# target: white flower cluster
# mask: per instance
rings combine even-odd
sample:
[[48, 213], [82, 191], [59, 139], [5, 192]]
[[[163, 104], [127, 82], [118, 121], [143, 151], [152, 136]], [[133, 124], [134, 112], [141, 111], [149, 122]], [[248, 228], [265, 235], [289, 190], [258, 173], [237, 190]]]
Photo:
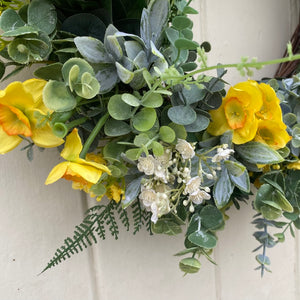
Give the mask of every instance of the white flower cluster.
[[172, 210], [176, 211], [176, 206], [179, 202], [181, 195], [188, 195], [187, 200], [184, 200], [184, 206], [190, 204], [189, 210], [193, 211], [193, 204], [200, 204], [205, 200], [210, 199], [210, 189], [207, 187], [201, 187], [201, 178], [198, 176], [191, 178], [191, 160], [195, 155], [194, 146], [187, 141], [179, 139], [174, 149], [165, 149], [164, 154], [160, 156], [156, 156], [150, 155], [139, 158], [137, 166], [138, 170], [148, 176], [142, 181], [141, 192], [139, 197], [146, 209], [152, 212], [151, 222], [156, 223], [159, 217], [168, 213]]
[[223, 144], [221, 147], [217, 148], [217, 154], [213, 156], [211, 160], [213, 163], [217, 163], [223, 161], [221, 160], [225, 160], [229, 159], [230, 155], [234, 153], [234, 150], [232, 149], [228, 149], [228, 145], [227, 144]]

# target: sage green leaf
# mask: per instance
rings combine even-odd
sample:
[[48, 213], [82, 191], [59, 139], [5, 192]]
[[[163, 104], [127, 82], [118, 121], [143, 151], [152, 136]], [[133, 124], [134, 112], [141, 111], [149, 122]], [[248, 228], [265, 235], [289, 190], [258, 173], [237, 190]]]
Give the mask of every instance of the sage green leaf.
[[182, 232], [181, 226], [179, 225], [171, 219], [163, 218], [161, 219], [160, 219], [154, 224], [155, 223], [151, 223], [151, 228], [153, 233], [159, 234], [176, 235]]
[[145, 52], [145, 51], [141, 50], [143, 51], [140, 51], [134, 59], [133, 62], [136, 67], [140, 69], [145, 68], [147, 69], [148, 67], [148, 61], [147, 56]]
[[156, 121], [157, 118], [155, 109], [153, 108], [144, 108], [138, 112], [132, 119], [132, 123], [134, 128], [137, 130], [142, 132], [150, 130], [154, 125]]
[[279, 190], [275, 189], [272, 195], [272, 200], [280, 206], [282, 210], [286, 211], [290, 213], [292, 213], [294, 209], [293, 208], [293, 207], [283, 193], [282, 194]]
[[127, 134], [131, 132], [131, 129], [129, 125], [123, 121], [112, 119], [108, 119], [110, 120], [107, 120], [104, 127], [104, 131], [107, 136], [121, 136]]
[[42, 67], [41, 67], [34, 72], [34, 75], [37, 76], [37, 77], [48, 81], [49, 80], [55, 80], [59, 81], [62, 80], [62, 74], [61, 72], [63, 64], [58, 62], [58, 63], [49, 64], [49, 65]]
[[55, 7], [49, 2], [51, 1], [43, 0], [32, 0], [28, 7], [28, 24], [33, 26], [39, 28], [39, 30], [44, 32], [49, 35], [53, 32], [56, 27], [57, 16]]
[[208, 249], [211, 249], [215, 247], [217, 243], [217, 239], [216, 238], [212, 233], [200, 231], [196, 231], [188, 236], [188, 240], [195, 245]]
[[180, 125], [187, 125], [191, 124], [196, 120], [197, 116], [197, 115], [193, 108], [189, 106], [179, 105], [177, 106], [171, 107], [168, 111], [168, 116], [172, 122], [173, 122]]
[[133, 72], [134, 74], [134, 76], [129, 85], [131, 85], [129, 86], [135, 90], [138, 90], [143, 88], [146, 84], [146, 82], [144, 78], [144, 70], [146, 69], [138, 69]]
[[73, 96], [69, 90], [65, 85], [63, 82], [53, 81], [55, 80], [52, 80], [48, 81], [43, 90], [43, 100], [45, 105], [50, 109], [57, 112], [62, 112], [71, 110], [75, 108], [77, 103], [76, 99]]
[[240, 176], [246, 171], [246, 167], [239, 163], [235, 161], [227, 160], [223, 162], [225, 163], [224, 164], [227, 169], [229, 173], [230, 175], [231, 173], [234, 177], [238, 177]]
[[256, 142], [252, 141], [254, 142], [250, 142], [240, 145], [236, 145], [235, 147], [235, 151], [246, 161], [250, 163], [257, 164], [273, 164], [282, 162], [284, 160], [279, 153], [267, 145], [259, 142]]
[[272, 194], [274, 190], [274, 188], [269, 184], [264, 184], [262, 185], [261, 185], [256, 194], [256, 197], [254, 201], [254, 206], [256, 210], [260, 211], [262, 206], [264, 205], [263, 202], [264, 201], [272, 201]]
[[134, 107], [139, 107], [140, 105], [140, 100], [136, 97], [133, 95], [132, 94], [124, 93], [123, 95], [122, 93], [121, 99], [127, 104]]
[[106, 37], [105, 44], [107, 51], [113, 56], [115, 60], [120, 61], [123, 56], [123, 51], [121, 45], [120, 45], [117, 37], [113, 35], [110, 35]]
[[282, 211], [273, 207], [272, 207], [268, 205], [263, 205], [260, 210], [260, 211], [264, 217], [268, 220], [274, 220], [280, 217], [282, 213]]
[[106, 193], [106, 189], [103, 183], [99, 182], [99, 183], [92, 185], [92, 187], [88, 190], [91, 192], [95, 195], [98, 196], [102, 196]]
[[218, 178], [214, 186], [213, 191], [213, 195], [216, 206], [220, 209], [224, 207], [230, 200], [230, 198], [234, 189], [234, 185], [231, 181], [228, 172], [226, 168], [222, 168], [220, 175], [218, 175]]
[[165, 30], [165, 33], [168, 39], [171, 43], [173, 46], [175, 42], [179, 37], [179, 31], [171, 27], [170, 27]]
[[185, 72], [190, 72], [196, 69], [198, 65], [196, 63], [192, 62], [187, 62], [189, 63], [183, 63], [185, 64], [181, 65], [182, 70]]
[[126, 84], [129, 84], [132, 80], [134, 76], [134, 73], [122, 66], [120, 63], [116, 62], [115, 64], [117, 71], [117, 73], [121, 81]]
[[182, 92], [185, 100], [185, 104], [188, 105], [199, 102], [199, 101], [204, 99], [207, 94], [207, 92], [205, 88], [201, 89], [195, 84], [191, 85], [189, 85], [190, 89], [184, 88]]
[[14, 37], [23, 35], [28, 34], [38, 34], [38, 29], [34, 27], [26, 25], [25, 26], [19, 27], [18, 27], [15, 29], [7, 31], [2, 34], [2, 36], [7, 37]]
[[196, 50], [199, 46], [199, 44], [197, 42], [189, 40], [189, 39], [184, 38], [180, 38], [176, 40], [174, 44], [176, 48], [181, 49], [192, 50]]
[[132, 115], [132, 108], [122, 100], [122, 96], [120, 95], [113, 95], [110, 99], [108, 103], [108, 111], [109, 113], [114, 119], [119, 120], [124, 120], [129, 119]]
[[145, 107], [153, 108], [157, 108], [161, 106], [163, 103], [163, 98], [160, 94], [149, 92], [148, 92], [142, 97], [141, 102], [141, 104]]
[[124, 209], [128, 207], [138, 196], [139, 192], [140, 194], [141, 182], [143, 176], [142, 176], [130, 181], [130, 182], [127, 186], [125, 192], [125, 198], [126, 199], [122, 200], [122, 208]]
[[21, 18], [15, 10], [9, 8], [9, 9], [4, 10], [1, 14], [0, 21], [0, 27], [4, 32], [8, 31], [13, 30], [19, 27], [25, 26], [26, 24]]
[[103, 64], [112, 63], [112, 60], [106, 50], [103, 43], [99, 40], [91, 37], [74, 37], [74, 42], [77, 48], [80, 53], [88, 62], [93, 63], [101, 63]]
[[200, 212], [201, 224], [206, 228], [212, 230], [214, 230], [218, 228], [223, 225], [224, 221], [223, 219], [223, 215], [215, 206], [211, 205], [205, 205]]
[[189, 6], [185, 6], [183, 10], [183, 13], [186, 14], [198, 14], [198, 11], [195, 9]]
[[116, 68], [114, 64], [95, 64], [97, 65], [93, 65], [93, 67], [95, 71], [95, 76], [98, 81], [99, 81], [100, 85], [100, 94], [104, 94], [108, 92], [119, 82], [119, 78], [117, 72], [116, 73]]
[[130, 149], [125, 152], [126, 157], [131, 160], [133, 161], [137, 160], [140, 156], [142, 152], [143, 151], [139, 148], [132, 148], [134, 149]]
[[192, 40], [193, 38], [193, 31], [191, 29], [187, 28], [186, 28], [181, 31], [183, 35], [186, 39]]
[[201, 114], [197, 114], [196, 119], [193, 123], [190, 124], [185, 126], [186, 131], [189, 132], [199, 132], [205, 130], [208, 126], [210, 122], [209, 118]]
[[178, 30], [180, 31], [186, 28], [188, 28], [192, 26], [192, 21], [188, 18], [184, 16], [177, 16], [172, 19], [172, 26]]
[[131, 40], [129, 41], [125, 41], [124, 44], [127, 56], [130, 60], [134, 60], [136, 57], [143, 49], [142, 45], [139, 42]]
[[81, 82], [75, 84], [75, 91], [77, 95], [83, 98], [87, 99], [91, 99], [95, 97], [99, 92], [100, 88], [100, 85], [97, 79], [89, 73], [87, 72], [86, 72], [82, 74], [81, 78]]
[[245, 192], [248, 193], [250, 192], [250, 182], [249, 175], [247, 170], [245, 170], [242, 175], [241, 175], [237, 177], [229, 173], [229, 176], [231, 181], [236, 187]]
[[164, 148], [159, 142], [155, 141], [153, 141], [150, 146], [152, 149], [154, 155], [156, 156], [160, 156], [164, 154]]
[[142, 146], [147, 144], [150, 140], [149, 136], [145, 133], [140, 133], [142, 134], [137, 135], [134, 140], [134, 145], [138, 147], [142, 147]]
[[171, 143], [175, 140], [176, 136], [175, 132], [171, 127], [167, 126], [161, 126], [159, 130], [159, 138], [163, 141], [167, 143]]
[[186, 139], [187, 135], [187, 133], [184, 126], [182, 125], [177, 124], [173, 123], [169, 123], [168, 126], [172, 129], [174, 130], [176, 137], [177, 138], [182, 139]]
[[189, 258], [185, 258], [181, 260], [179, 264], [179, 268], [185, 273], [187, 273], [191, 274], [196, 273], [200, 270], [201, 266], [201, 265], [200, 261], [193, 257]]

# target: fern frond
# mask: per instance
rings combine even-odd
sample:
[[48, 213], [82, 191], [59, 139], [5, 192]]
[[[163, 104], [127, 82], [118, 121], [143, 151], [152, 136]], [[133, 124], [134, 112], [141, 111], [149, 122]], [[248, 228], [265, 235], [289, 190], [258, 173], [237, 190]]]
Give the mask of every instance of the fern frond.
[[135, 201], [132, 205], [132, 209], [134, 225], [134, 229], [133, 233], [134, 235], [138, 232], [139, 232], [142, 227], [144, 224], [143, 211], [142, 209], [139, 201]]
[[105, 239], [105, 223], [109, 226], [109, 230], [114, 237], [117, 238], [119, 232], [117, 223], [116, 223], [113, 211], [115, 209], [115, 205], [112, 200], [109, 204], [105, 205], [98, 205], [89, 209], [87, 212], [85, 217], [81, 224], [75, 227], [73, 238], [68, 237], [64, 240], [64, 244], [59, 248], [56, 251], [53, 257], [41, 273], [42, 273], [54, 266], [71, 257], [73, 254], [81, 252], [85, 248], [97, 242], [96, 234], [101, 240]]
[[148, 211], [144, 210], [143, 213], [143, 218], [145, 223], [146, 229], [149, 233], [151, 235], [153, 235], [153, 233], [151, 229], [151, 217], [152, 213]]
[[121, 202], [119, 202], [117, 206], [117, 209], [116, 209], [119, 215], [119, 217], [123, 225], [126, 229], [128, 232], [129, 230], [130, 224], [128, 216], [127, 210], [122, 208]]

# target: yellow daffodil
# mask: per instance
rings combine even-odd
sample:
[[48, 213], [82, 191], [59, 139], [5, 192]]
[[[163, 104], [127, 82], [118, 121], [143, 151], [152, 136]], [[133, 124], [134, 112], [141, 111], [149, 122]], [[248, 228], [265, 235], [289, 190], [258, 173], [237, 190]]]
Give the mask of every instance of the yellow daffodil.
[[288, 134], [286, 130], [286, 125], [282, 122], [271, 120], [260, 120], [258, 124], [258, 127], [256, 135], [254, 139], [256, 141], [267, 144], [274, 149], [277, 150], [284, 147], [289, 142], [291, 138]]
[[76, 128], [67, 136], [65, 146], [61, 154], [61, 155], [66, 161], [59, 164], [53, 168], [46, 180], [45, 184], [49, 184], [53, 183], [62, 178], [73, 181], [73, 187], [76, 189], [80, 188], [88, 192], [88, 191], [92, 185], [97, 183], [101, 176], [104, 171], [110, 175], [111, 173], [108, 167], [102, 164], [84, 159], [80, 158], [79, 156], [82, 150], [82, 145], [81, 140], [78, 134], [78, 130]]
[[113, 182], [113, 183], [107, 185], [106, 190], [106, 197], [107, 195], [108, 199], [111, 199], [118, 203], [120, 200], [124, 198], [125, 192], [122, 188], [120, 188], [119, 184], [117, 182]]
[[253, 139], [256, 133], [258, 125], [258, 121], [256, 117], [256, 114], [262, 106], [263, 102], [263, 96], [257, 82], [248, 80], [248, 81], [239, 83], [230, 88], [225, 98], [223, 99], [222, 104], [217, 110], [210, 111], [212, 121], [207, 130], [211, 135], [220, 135], [229, 130], [233, 130], [233, 143], [238, 144], [243, 144]]
[[280, 105], [280, 101], [275, 92], [270, 85], [264, 83], [260, 83], [262, 84], [259, 84], [259, 88], [262, 92], [263, 98], [263, 103], [260, 109], [256, 114], [257, 119], [268, 120], [272, 120], [283, 123], [282, 122], [282, 113]]
[[52, 131], [51, 127], [47, 124], [39, 126], [38, 121], [35, 117], [36, 112], [40, 115], [45, 115], [50, 111], [43, 105], [42, 98], [42, 92], [45, 85], [46, 81], [38, 79], [31, 79], [22, 83], [20, 82], [14, 82], [8, 85], [5, 90], [0, 91], [0, 153], [3, 154], [10, 151], [19, 145], [23, 141], [22, 136], [26, 137], [30, 137], [35, 144], [41, 147], [55, 147], [61, 145], [64, 141], [64, 140], [55, 136]]

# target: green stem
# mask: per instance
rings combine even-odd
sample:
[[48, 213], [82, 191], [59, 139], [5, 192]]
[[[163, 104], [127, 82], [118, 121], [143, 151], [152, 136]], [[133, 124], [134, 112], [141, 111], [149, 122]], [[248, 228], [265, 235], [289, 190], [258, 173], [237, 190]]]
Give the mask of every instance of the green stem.
[[86, 141], [80, 154], [80, 158], [82, 158], [84, 159], [91, 145], [99, 132], [104, 125], [109, 116], [109, 115], [108, 111], [106, 114], [101, 117], [91, 133]]
[[82, 124], [86, 122], [89, 119], [86, 117], [82, 117], [82, 118], [74, 120], [66, 124], [65, 125], [69, 128], [67, 129], [72, 129], [72, 128]]

